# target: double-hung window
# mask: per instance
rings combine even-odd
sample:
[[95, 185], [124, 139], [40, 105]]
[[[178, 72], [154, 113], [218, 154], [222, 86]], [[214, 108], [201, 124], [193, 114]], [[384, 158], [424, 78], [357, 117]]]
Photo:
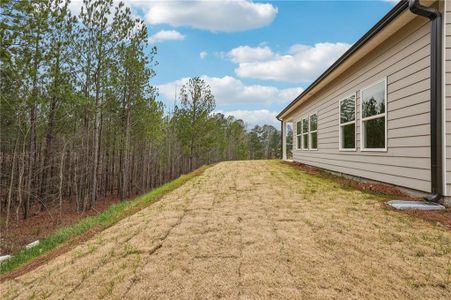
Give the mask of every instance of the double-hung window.
[[339, 105], [340, 114], [339, 116], [340, 120], [339, 137], [339, 146], [341, 151], [347, 151], [356, 150], [356, 95], [354, 94], [344, 99], [340, 100]]
[[310, 149], [313, 150], [317, 150], [318, 146], [318, 138], [317, 134], [318, 120], [317, 114], [316, 113], [310, 115], [309, 120], [310, 144]]
[[362, 134], [361, 141], [361, 147], [363, 151], [385, 151], [387, 147], [386, 142], [387, 142], [386, 109], [387, 100], [386, 93], [386, 80], [384, 80], [374, 84], [366, 88], [361, 90], [361, 130]]
[[304, 150], [308, 150], [309, 148], [309, 122], [308, 118], [303, 118], [302, 121], [302, 149]]
[[301, 121], [297, 121], [299, 122], [296, 122], [296, 149], [301, 149], [302, 147], [302, 126]]

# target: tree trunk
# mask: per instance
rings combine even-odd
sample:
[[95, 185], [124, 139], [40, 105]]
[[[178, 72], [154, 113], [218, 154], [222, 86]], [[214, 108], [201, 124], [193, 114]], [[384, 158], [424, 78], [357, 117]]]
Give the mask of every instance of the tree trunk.
[[18, 195], [17, 197], [18, 201], [16, 209], [16, 218], [17, 224], [19, 221], [19, 216], [20, 208], [22, 205], [22, 199], [23, 201], [22, 192], [22, 185], [23, 177], [25, 169], [25, 153], [26, 149], [25, 144], [26, 146], [25, 137], [23, 140], [22, 147], [20, 163], [20, 168], [18, 182], [17, 187], [18, 185]]
[[8, 228], [9, 223], [9, 219], [11, 206], [13, 190], [14, 186], [15, 170], [17, 151], [18, 141], [19, 138], [17, 136], [15, 143], [11, 168], [9, 189], [7, 201], [6, 214], [5, 227]]
[[125, 200], [127, 198], [128, 190], [128, 186], [130, 167], [129, 155], [130, 145], [130, 110], [129, 103], [127, 103], [126, 110], [125, 138], [124, 145], [125, 146], [123, 158], [123, 168], [122, 175], [123, 173], [122, 184], [122, 189], [121, 200]]
[[94, 150], [93, 156], [92, 173], [92, 179], [91, 202], [91, 207], [95, 207], [96, 202], [97, 190], [97, 171], [98, 165], [99, 143], [99, 122], [100, 118], [99, 107], [99, 98], [96, 96], [95, 113], [94, 132], [93, 150]]
[[62, 191], [63, 187], [63, 172], [64, 160], [66, 144], [64, 137], [63, 139], [63, 148], [61, 152], [60, 164], [59, 175], [58, 195], [59, 203], [59, 221], [62, 222], [63, 199]]

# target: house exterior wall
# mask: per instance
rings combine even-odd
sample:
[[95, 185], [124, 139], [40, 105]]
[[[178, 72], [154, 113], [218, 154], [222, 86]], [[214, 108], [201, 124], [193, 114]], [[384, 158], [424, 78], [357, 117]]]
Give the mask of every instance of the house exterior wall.
[[[417, 17], [400, 29], [376, 48], [290, 114], [285, 120], [295, 122], [310, 112], [316, 112], [318, 117], [318, 150], [298, 150], [294, 142], [293, 159], [299, 162], [334, 171], [406, 187], [430, 193], [430, 33], [430, 23], [426, 18]], [[387, 114], [386, 124], [387, 128], [386, 151], [363, 151], [360, 144], [361, 134], [360, 90], [381, 80], [386, 80]], [[356, 93], [356, 151], [339, 151], [339, 101], [349, 95]], [[451, 116], [451, 105], [448, 105], [447, 116]], [[451, 155], [446, 162], [451, 165]], [[451, 60], [447, 65], [451, 72]], [[294, 132], [294, 141], [296, 140], [296, 132]], [[447, 90], [451, 90], [451, 83]]]

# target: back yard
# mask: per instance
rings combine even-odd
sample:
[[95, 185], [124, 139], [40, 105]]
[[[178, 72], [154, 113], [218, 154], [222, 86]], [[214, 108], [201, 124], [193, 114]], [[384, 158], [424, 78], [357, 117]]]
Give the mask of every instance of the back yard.
[[344, 187], [335, 181], [306, 173], [278, 161], [237, 161], [219, 163], [165, 196], [158, 202], [125, 219], [44, 265], [13, 280], [4, 281], [0, 286], [4, 298], [87, 298], [137, 299], [160, 298], [290, 298], [384, 298], [449, 299], [451, 295], [451, 231], [442, 226], [387, 209], [383, 204], [384, 197]]

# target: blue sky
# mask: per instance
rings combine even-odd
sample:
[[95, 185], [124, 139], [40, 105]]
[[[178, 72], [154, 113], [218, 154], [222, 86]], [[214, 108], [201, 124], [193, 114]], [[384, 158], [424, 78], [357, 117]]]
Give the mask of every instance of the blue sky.
[[189, 77], [201, 76], [209, 83], [216, 97], [217, 111], [241, 118], [250, 125], [269, 123], [276, 125], [275, 114], [279, 112], [358, 39], [392, 8], [397, 1], [263, 1], [237, 0], [189, 1], [171, 1], [125, 0], [126, 4], [131, 6], [135, 14], [143, 18], [148, 25], [152, 44], [158, 48], [157, 59], [159, 63], [153, 83], [159, 87], [159, 100], [164, 102], [168, 110], [172, 109], [174, 102], [174, 94]]

